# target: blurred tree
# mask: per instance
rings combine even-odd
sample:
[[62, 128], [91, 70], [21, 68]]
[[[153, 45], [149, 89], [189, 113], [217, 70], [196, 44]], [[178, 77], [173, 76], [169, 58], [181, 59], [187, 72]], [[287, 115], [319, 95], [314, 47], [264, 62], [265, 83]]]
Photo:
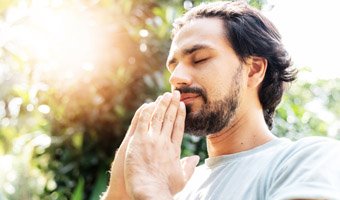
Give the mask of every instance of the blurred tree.
[[[339, 125], [340, 113], [340, 105], [337, 100], [340, 96], [340, 89], [339, 85], [340, 79], [326, 80], [322, 80], [303, 82], [305, 81], [298, 81], [292, 85], [287, 94], [283, 97], [283, 101], [276, 112], [275, 124], [273, 132], [277, 135], [288, 137], [294, 140], [307, 136], [328, 136], [340, 139], [340, 129]], [[302, 71], [300, 73], [308, 73]]]
[[[3, 180], [8, 186], [1, 191], [8, 199], [64, 199], [75, 198], [96, 199], [106, 186], [109, 166], [135, 111], [143, 102], [152, 100], [159, 94], [169, 89], [163, 77], [164, 71], [164, 63], [169, 45], [169, 29], [171, 21], [178, 10], [165, 2], [160, 2], [166, 6], [161, 7], [159, 3], [150, 1], [116, 1], [70, 1], [66, 2], [40, 1], [5, 2], [0, 5], [7, 8], [2, 10], [2, 24], [10, 33], [22, 29], [31, 32], [33, 46], [24, 46], [22, 36], [17, 32], [1, 45], [1, 60], [5, 70], [1, 70], [1, 126], [0, 133], [2, 154], [25, 155], [25, 168], [15, 168], [18, 182], [9, 179]], [[79, 43], [76, 37], [89, 37], [80, 33], [67, 32], [67, 26], [78, 27], [83, 30], [102, 29], [95, 34], [96, 42], [102, 38], [108, 38], [112, 40], [105, 40], [97, 51], [102, 52], [96, 57], [85, 53], [88, 60], [79, 62], [78, 56], [82, 56], [83, 50], [74, 48]], [[51, 38], [41, 33], [49, 33], [49, 25], [54, 32], [58, 25], [58, 20], [67, 12], [85, 19], [90, 23], [79, 27], [72, 17], [63, 22], [66, 29]], [[43, 174], [40, 184], [36, 185], [34, 179], [42, 174], [30, 174], [32, 186], [24, 190], [19, 190], [23, 180], [22, 174], [31, 167]], [[31, 15], [39, 5], [58, 17], [48, 18], [49, 14], [40, 15], [51, 21], [40, 23], [41, 18], [36, 19]], [[58, 59], [58, 54], [48, 58], [56, 62], [51, 64], [50, 60], [41, 60], [41, 53], [48, 55], [55, 50], [65, 57]], [[68, 41], [61, 50], [53, 46], [58, 43], [50, 43], [52, 39], [63, 42], [60, 38]], [[49, 139], [43, 147], [39, 144], [32, 144], [32, 141], [45, 136]], [[79, 48], [88, 47], [86, 40]], [[32, 150], [28, 153], [24, 153], [28, 146]], [[45, 188], [34, 189], [34, 185]], [[72, 55], [65, 54], [61, 51], [68, 52]]]

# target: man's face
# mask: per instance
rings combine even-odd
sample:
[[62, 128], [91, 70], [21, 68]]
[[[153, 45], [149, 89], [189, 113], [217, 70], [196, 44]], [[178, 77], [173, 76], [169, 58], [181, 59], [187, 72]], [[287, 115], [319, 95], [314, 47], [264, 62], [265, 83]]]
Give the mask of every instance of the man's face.
[[244, 84], [243, 77], [243, 69], [242, 65], [234, 51], [225, 37], [222, 20], [215, 18], [203, 18], [201, 19], [195, 19], [181, 28], [177, 33], [173, 39], [167, 62], [167, 67], [171, 74], [170, 81], [173, 90], [178, 89], [181, 93], [181, 100], [185, 103], [187, 110], [187, 114], [185, 126], [185, 131], [197, 135], [206, 135], [218, 132], [224, 128], [230, 126], [231, 122], [235, 117], [235, 113], [239, 103], [240, 90]]

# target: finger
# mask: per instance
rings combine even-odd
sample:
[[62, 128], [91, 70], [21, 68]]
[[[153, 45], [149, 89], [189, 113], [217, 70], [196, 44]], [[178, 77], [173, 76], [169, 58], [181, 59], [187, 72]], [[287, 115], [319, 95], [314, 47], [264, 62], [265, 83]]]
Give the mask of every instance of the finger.
[[138, 134], [138, 136], [145, 135], [147, 132], [149, 128], [149, 124], [151, 119], [151, 117], [156, 105], [154, 104], [156, 103], [150, 103], [142, 109], [138, 118], [138, 121], [135, 129], [134, 134]]
[[174, 124], [179, 107], [180, 97], [180, 92], [175, 90], [173, 93], [173, 96], [170, 104], [165, 114], [161, 132], [163, 134], [170, 139], [171, 139], [171, 135], [173, 130]]
[[135, 113], [135, 114], [132, 120], [129, 128], [127, 132], [126, 136], [132, 136], [138, 122], [138, 119], [141, 112], [148, 104], [149, 103], [144, 103], [143, 105], [139, 107]]
[[194, 172], [195, 168], [197, 165], [199, 161], [199, 156], [195, 155], [194, 156], [186, 157], [181, 159], [181, 165], [183, 170], [184, 176], [184, 181], [187, 182], [191, 177]]
[[114, 166], [122, 169], [122, 167], [124, 163], [125, 153], [129, 142], [131, 137], [135, 131], [139, 120], [138, 120], [143, 111], [153, 112], [151, 111], [153, 111], [155, 107], [155, 103], [153, 102], [151, 103], [144, 103], [136, 112], [133, 118], [128, 132], [118, 150], [116, 151], [115, 155], [114, 159], [115, 158], [111, 168], [115, 167]]
[[153, 114], [152, 117], [150, 127], [152, 131], [152, 133], [160, 133], [161, 131], [162, 125], [164, 120], [164, 116], [169, 105], [171, 101], [172, 96], [173, 95], [169, 93], [165, 93], [161, 98], [157, 104]]
[[[151, 116], [152, 119], [152, 116], [155, 111], [156, 106], [162, 98], [163, 96], [164, 95], [160, 95], [160, 97], [159, 95], [154, 103], [153, 101], [153, 110]], [[150, 124], [151, 124], [149, 121], [148, 131], [150, 128]]]
[[161, 99], [162, 99], [164, 95], [160, 95], [160, 97], [159, 95], [155, 102], [155, 105], [157, 105]]
[[144, 103], [143, 105], [139, 107], [135, 113], [130, 125], [130, 126], [120, 146], [117, 150], [115, 155], [115, 159], [117, 156], [120, 157], [124, 155], [125, 155], [125, 151], [130, 138], [133, 134], [135, 129], [138, 122], [138, 119], [142, 109], [144, 109], [147, 105], [147, 103]]
[[183, 102], [180, 102], [180, 104], [179, 108], [177, 112], [176, 118], [173, 129], [172, 133], [171, 140], [176, 146], [180, 146], [183, 138], [185, 122], [185, 118], [186, 114], [185, 105]]

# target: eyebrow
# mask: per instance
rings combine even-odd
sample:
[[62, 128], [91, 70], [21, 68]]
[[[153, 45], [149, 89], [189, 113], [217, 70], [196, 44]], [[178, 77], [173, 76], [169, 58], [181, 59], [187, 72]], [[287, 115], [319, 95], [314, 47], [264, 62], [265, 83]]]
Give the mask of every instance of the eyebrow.
[[[206, 49], [214, 49], [208, 45], [202, 44], [196, 44], [192, 46], [193, 47], [187, 48], [182, 50], [181, 53], [182, 55], [187, 56], [194, 53], [195, 52], [199, 50]], [[173, 58], [167, 62], [167, 66], [171, 65], [172, 64], [177, 62], [177, 59], [175, 58]]]

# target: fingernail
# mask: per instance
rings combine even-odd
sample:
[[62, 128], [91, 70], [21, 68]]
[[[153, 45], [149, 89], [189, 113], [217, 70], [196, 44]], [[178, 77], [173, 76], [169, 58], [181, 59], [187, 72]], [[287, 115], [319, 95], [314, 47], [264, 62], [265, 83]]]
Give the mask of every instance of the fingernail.
[[175, 90], [173, 93], [174, 96], [176, 100], [179, 100], [180, 99], [180, 95], [179, 91]]
[[164, 94], [164, 98], [169, 99], [171, 98], [172, 94], [168, 92]]
[[185, 104], [182, 102], [180, 102], [180, 108], [184, 110], [185, 110]]

